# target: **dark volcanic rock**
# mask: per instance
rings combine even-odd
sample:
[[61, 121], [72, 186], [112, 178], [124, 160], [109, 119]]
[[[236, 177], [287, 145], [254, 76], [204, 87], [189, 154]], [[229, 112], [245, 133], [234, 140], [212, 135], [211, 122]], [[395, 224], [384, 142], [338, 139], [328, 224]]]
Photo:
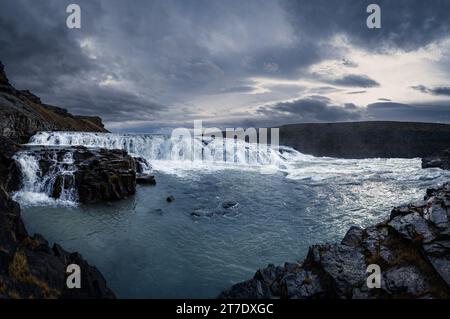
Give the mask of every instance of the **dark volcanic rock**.
[[436, 154], [429, 156], [428, 156], [422, 159], [422, 168], [439, 168], [447, 170], [450, 170], [450, 149], [436, 153]]
[[[111, 201], [123, 199], [135, 194], [136, 186], [136, 167], [135, 160], [123, 150], [90, 149], [83, 147], [69, 147], [61, 148], [53, 147], [49, 148], [43, 147], [24, 147], [24, 152], [31, 154], [39, 159], [39, 163], [41, 175], [50, 175], [54, 177], [54, 181], [51, 194], [54, 198], [59, 198], [62, 192], [74, 186], [77, 191], [78, 200], [82, 203], [92, 203], [102, 201]], [[72, 157], [72, 162], [65, 160], [68, 155]], [[73, 172], [68, 174], [67, 170], [71, 167]]]
[[136, 171], [134, 159], [124, 151], [120, 150], [112, 150], [110, 151], [102, 149], [99, 153], [79, 165], [75, 175], [75, 181], [78, 191], [80, 203], [89, 203], [101, 201], [119, 200], [135, 194], [136, 184]]
[[15, 153], [20, 149], [20, 146], [15, 143], [11, 140], [7, 138], [0, 136], [0, 183], [2, 183], [4, 187], [7, 192], [15, 191], [19, 189], [21, 184], [20, 179], [20, 172], [15, 162], [12, 158]]
[[65, 131], [83, 131], [106, 132], [100, 119], [96, 117], [78, 117], [71, 114], [66, 110], [55, 106], [46, 105], [42, 103], [39, 97], [26, 90], [21, 91], [16, 89], [10, 84], [4, 71], [4, 66], [0, 63], [0, 135], [9, 138], [18, 143], [26, 143], [30, 137], [39, 131], [52, 131], [56, 130]]
[[153, 175], [143, 174], [139, 174], [136, 178], [136, 180], [137, 184], [150, 185], [156, 185], [156, 181], [154, 176]]
[[[271, 265], [257, 272], [253, 279], [235, 285], [220, 294], [219, 298], [402, 298], [450, 298], [450, 184], [446, 184], [441, 187], [429, 189], [423, 201], [395, 208], [386, 222], [363, 229], [351, 227], [340, 244], [315, 245], [310, 248], [305, 260], [298, 264], [287, 264], [282, 268]], [[366, 282], [368, 276], [367, 267], [371, 264], [378, 264], [381, 269], [381, 288], [368, 289]]]
[[134, 157], [134, 158], [136, 165], [136, 172], [139, 174], [146, 174], [143, 172], [145, 172], [151, 169], [151, 165], [149, 164], [147, 160], [141, 157]]
[[229, 209], [237, 206], [239, 204], [236, 201], [232, 200], [227, 200], [222, 203], [222, 208], [227, 209]]

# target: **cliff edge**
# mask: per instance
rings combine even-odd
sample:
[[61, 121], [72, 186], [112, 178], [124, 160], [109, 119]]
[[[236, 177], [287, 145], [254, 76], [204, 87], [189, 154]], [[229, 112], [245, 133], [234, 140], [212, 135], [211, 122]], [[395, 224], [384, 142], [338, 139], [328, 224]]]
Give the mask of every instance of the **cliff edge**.
[[17, 143], [26, 143], [30, 137], [39, 131], [75, 131], [98, 132], [108, 132], [104, 127], [100, 117], [90, 117], [73, 115], [63, 108], [42, 103], [39, 97], [27, 90], [18, 90], [11, 85], [7, 77], [4, 69], [4, 65], [0, 62], [0, 135], [9, 138]]

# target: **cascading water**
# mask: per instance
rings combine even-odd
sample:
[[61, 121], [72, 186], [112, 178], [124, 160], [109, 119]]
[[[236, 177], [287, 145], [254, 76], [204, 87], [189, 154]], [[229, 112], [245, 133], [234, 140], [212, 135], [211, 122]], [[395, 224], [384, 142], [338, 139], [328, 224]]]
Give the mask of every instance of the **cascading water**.
[[40, 202], [51, 200], [55, 181], [63, 176], [62, 188], [56, 197], [59, 203], [75, 203], [77, 191], [72, 185], [68, 187], [63, 183], [70, 182], [76, 168], [71, 157], [70, 147], [81, 146], [92, 148], [121, 149], [136, 157], [142, 157], [149, 162], [153, 170], [182, 177], [188, 176], [192, 177], [201, 173], [213, 173], [228, 169], [236, 169], [244, 171], [256, 171], [265, 174], [283, 173], [289, 180], [308, 180], [318, 183], [325, 181], [338, 180], [356, 184], [371, 180], [384, 181], [394, 180], [407, 183], [411, 181], [432, 180], [449, 174], [432, 169], [422, 170], [419, 159], [368, 159], [356, 160], [315, 157], [303, 154], [291, 148], [281, 146], [277, 149], [241, 141], [233, 141], [230, 148], [230, 140], [212, 139], [207, 140], [175, 138], [159, 135], [122, 134], [75, 132], [39, 132], [31, 138], [28, 147], [50, 148], [59, 148], [67, 151], [63, 158], [53, 155], [51, 168], [45, 172], [41, 171], [38, 155], [31, 152], [20, 153], [16, 158], [23, 175], [23, 188], [16, 196], [25, 198], [25, 202], [39, 205]]
[[22, 176], [22, 189], [13, 195], [15, 199], [26, 205], [39, 205], [51, 203], [55, 203], [65, 205], [75, 205], [78, 198], [78, 194], [74, 183], [76, 167], [74, 163], [72, 151], [48, 150], [42, 153], [36, 150], [27, 150], [17, 153], [14, 158], [21, 171]]
[[208, 140], [177, 138], [172, 138], [168, 136], [156, 135], [114, 134], [77, 132], [39, 132], [31, 138], [29, 145], [68, 146], [80, 146], [111, 149], [123, 149], [132, 155], [142, 157], [149, 161], [162, 161], [183, 162], [182, 167], [186, 162], [221, 163], [234, 165], [263, 166], [268, 165], [282, 167], [287, 164], [286, 159], [282, 154], [286, 152], [295, 153], [297, 157], [311, 158], [300, 153], [290, 148], [282, 147], [276, 150], [266, 145], [261, 145], [236, 141], [217, 139]]

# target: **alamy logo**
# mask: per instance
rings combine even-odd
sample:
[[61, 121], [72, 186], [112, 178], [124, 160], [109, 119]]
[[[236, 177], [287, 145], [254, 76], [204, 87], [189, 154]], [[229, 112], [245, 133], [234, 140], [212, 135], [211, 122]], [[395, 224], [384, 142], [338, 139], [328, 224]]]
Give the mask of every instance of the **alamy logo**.
[[[279, 150], [279, 128], [270, 128], [270, 135], [267, 128], [249, 128], [245, 129], [241, 128], [227, 128], [224, 130], [217, 128], [204, 128], [201, 120], [194, 122], [193, 135], [190, 129], [184, 128], [177, 128], [172, 131], [171, 138], [174, 145], [182, 145], [186, 146], [183, 150], [183, 160], [201, 161], [205, 160], [238, 164], [255, 165], [273, 165], [278, 164], [274, 160]], [[270, 136], [270, 144], [267, 143]], [[175, 148], [172, 152], [178, 152]]]
[[367, 268], [366, 272], [370, 274], [367, 279], [367, 287], [371, 289], [374, 288], [381, 288], [381, 269], [379, 265], [375, 264], [370, 264]]
[[77, 288], [77, 289], [81, 288], [81, 270], [78, 264], [71, 264], [67, 266], [66, 273], [68, 273], [69, 274], [67, 278], [66, 283], [67, 288], [72, 289]]
[[81, 9], [79, 5], [77, 4], [69, 4], [66, 9], [66, 13], [70, 13], [66, 20], [66, 24], [69, 29], [80, 29], [81, 27]]
[[380, 29], [381, 27], [381, 9], [379, 5], [375, 4], [370, 4], [367, 8], [367, 13], [370, 13], [366, 21], [366, 24], [369, 29]]

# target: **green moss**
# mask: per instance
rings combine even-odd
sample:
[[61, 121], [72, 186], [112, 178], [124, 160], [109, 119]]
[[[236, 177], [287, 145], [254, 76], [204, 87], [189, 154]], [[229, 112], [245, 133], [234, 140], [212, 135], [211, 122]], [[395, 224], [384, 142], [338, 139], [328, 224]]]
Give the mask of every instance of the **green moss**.
[[19, 250], [15, 252], [12, 262], [9, 265], [8, 271], [10, 276], [17, 281], [22, 283], [31, 285], [40, 288], [44, 298], [55, 298], [59, 295], [58, 291], [49, 287], [48, 284], [32, 275], [29, 269], [27, 257], [23, 250]]

